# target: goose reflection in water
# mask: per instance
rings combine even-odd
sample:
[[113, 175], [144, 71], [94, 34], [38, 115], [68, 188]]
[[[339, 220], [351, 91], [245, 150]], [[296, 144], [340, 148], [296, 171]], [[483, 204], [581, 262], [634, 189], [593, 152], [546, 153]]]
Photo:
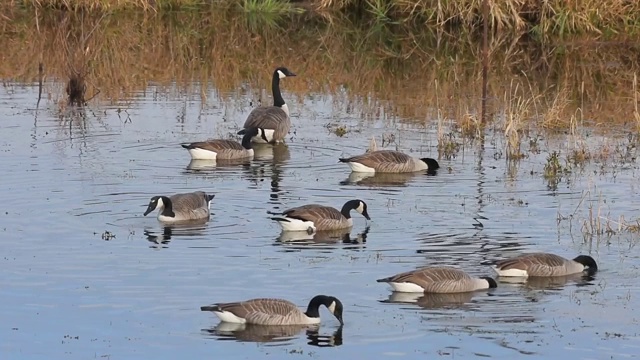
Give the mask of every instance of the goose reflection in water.
[[500, 284], [522, 286], [527, 289], [536, 290], [561, 290], [568, 284], [573, 283], [577, 286], [582, 286], [593, 285], [592, 281], [596, 278], [595, 277], [581, 274], [573, 274], [566, 276], [544, 277], [498, 277]]
[[270, 181], [271, 190], [269, 196], [269, 203], [281, 205], [279, 198], [282, 192], [280, 185], [283, 177], [282, 172], [282, 165], [290, 159], [290, 152], [288, 146], [284, 144], [259, 144], [254, 144], [254, 161], [251, 166], [247, 170], [247, 179], [257, 185], [261, 182], [268, 178]]
[[173, 237], [183, 237], [202, 236], [206, 227], [206, 221], [201, 220], [182, 224], [176, 224], [168, 226], [164, 226], [160, 229], [154, 228], [144, 228], [144, 234], [149, 242], [152, 243], [151, 247], [158, 248], [167, 248], [167, 246]]
[[249, 342], [272, 343], [286, 342], [294, 338], [304, 331], [310, 345], [321, 347], [330, 347], [342, 345], [342, 325], [332, 335], [321, 335], [319, 332], [319, 324], [307, 325], [265, 325], [245, 324], [221, 322], [214, 328], [201, 330], [205, 335], [210, 336], [219, 340], [234, 340], [240, 342]]
[[209, 172], [221, 168], [235, 167], [241, 165], [247, 165], [251, 163], [251, 158], [246, 158], [244, 159], [220, 160], [191, 160], [186, 167], [186, 173], [194, 173]]
[[[425, 176], [424, 172], [412, 173], [375, 173], [355, 172], [351, 172], [346, 180], [340, 182], [341, 185], [348, 185], [369, 186], [373, 187], [377, 186], [398, 187], [402, 187], [407, 186], [408, 183], [419, 176]], [[427, 172], [427, 175], [436, 175], [435, 171], [431, 172]]]
[[388, 299], [382, 300], [379, 302], [386, 303], [413, 304], [426, 309], [453, 308], [461, 307], [472, 301], [473, 296], [478, 294], [478, 292], [448, 293], [414, 293], [392, 292]]
[[285, 244], [295, 244], [299, 245], [304, 244], [338, 244], [336, 243], [359, 245], [365, 244], [371, 226], [367, 226], [362, 233], [358, 233], [353, 239], [351, 236], [351, 229], [343, 229], [327, 231], [318, 231], [312, 234], [304, 231], [282, 231], [280, 235], [276, 238], [276, 243]]

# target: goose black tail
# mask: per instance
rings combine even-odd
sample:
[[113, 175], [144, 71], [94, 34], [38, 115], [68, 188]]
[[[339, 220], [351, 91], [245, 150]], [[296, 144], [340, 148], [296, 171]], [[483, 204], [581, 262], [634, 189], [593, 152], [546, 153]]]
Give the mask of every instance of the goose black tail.
[[201, 306], [201, 311], [220, 311], [220, 309], [218, 305], [214, 304], [215, 305], [211, 305]]

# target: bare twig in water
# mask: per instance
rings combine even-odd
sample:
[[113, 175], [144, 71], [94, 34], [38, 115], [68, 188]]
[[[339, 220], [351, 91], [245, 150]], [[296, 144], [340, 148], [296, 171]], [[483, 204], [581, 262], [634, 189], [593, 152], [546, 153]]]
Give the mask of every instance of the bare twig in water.
[[44, 73], [43, 68], [43, 64], [41, 61], [39, 64], [39, 79], [38, 98], [36, 108], [38, 108], [41, 100], [42, 95], [43, 83], [43, 79]]

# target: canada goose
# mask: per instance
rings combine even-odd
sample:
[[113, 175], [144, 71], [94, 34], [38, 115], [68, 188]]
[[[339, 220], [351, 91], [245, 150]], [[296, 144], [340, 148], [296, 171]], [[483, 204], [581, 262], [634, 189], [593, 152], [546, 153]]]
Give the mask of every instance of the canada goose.
[[316, 231], [333, 230], [348, 228], [353, 227], [353, 221], [350, 214], [350, 210], [355, 210], [362, 215], [368, 220], [370, 220], [367, 210], [367, 205], [363, 200], [349, 200], [345, 203], [340, 211], [332, 207], [315, 204], [310, 204], [297, 207], [286, 210], [271, 219], [277, 221], [284, 231], [305, 231], [312, 233]]
[[449, 293], [458, 293], [490, 288], [496, 288], [497, 284], [494, 279], [489, 277], [473, 278], [463, 271], [458, 269], [447, 267], [427, 267], [402, 273], [389, 277], [377, 280], [377, 282], [382, 282], [389, 283], [393, 290], [399, 292]]
[[196, 192], [177, 194], [170, 196], [155, 196], [151, 198], [147, 210], [143, 213], [146, 216], [157, 208], [159, 209], [158, 220], [165, 223], [171, 223], [193, 221], [197, 221], [209, 218], [210, 214], [209, 210], [211, 201], [216, 195], [208, 195], [200, 190]]
[[292, 325], [315, 324], [320, 323], [319, 306], [324, 305], [337, 318], [341, 325], [343, 324], [343, 305], [337, 298], [330, 296], [322, 295], [318, 295], [310, 300], [306, 312], [301, 311], [296, 305], [286, 300], [280, 299], [259, 298], [240, 302], [226, 303], [219, 303], [201, 307], [201, 311], [212, 311], [223, 322], [255, 324], [260, 325]]
[[588, 275], [593, 275], [598, 270], [597, 265], [594, 259], [587, 255], [580, 255], [572, 260], [567, 259], [557, 255], [549, 253], [531, 253], [500, 261], [495, 264], [493, 268], [499, 276], [510, 277], [541, 277], [564, 276], [584, 272]]
[[241, 143], [233, 140], [222, 139], [218, 139], [199, 142], [195, 142], [187, 144], [181, 144], [182, 147], [188, 150], [193, 160], [228, 160], [254, 157], [254, 150], [251, 144], [251, 140], [254, 136], [258, 136], [266, 141], [266, 137], [264, 129], [258, 128], [251, 128], [246, 130]]
[[386, 173], [397, 173], [414, 172], [424, 170], [428, 170], [432, 171], [439, 168], [439, 164], [435, 159], [429, 158], [416, 158], [398, 151], [388, 150], [378, 150], [347, 158], [340, 158], [339, 161], [348, 164], [353, 172]]
[[248, 116], [244, 124], [244, 129], [238, 132], [239, 135], [244, 135], [248, 128], [255, 128], [257, 127], [265, 129], [265, 138], [254, 136], [252, 142], [262, 142], [273, 143], [282, 142], [288, 133], [291, 126], [289, 111], [288, 107], [282, 97], [279, 84], [280, 79], [297, 75], [290, 71], [285, 67], [279, 67], [274, 70], [272, 81], [272, 90], [274, 102], [273, 106], [263, 106], [255, 108]]

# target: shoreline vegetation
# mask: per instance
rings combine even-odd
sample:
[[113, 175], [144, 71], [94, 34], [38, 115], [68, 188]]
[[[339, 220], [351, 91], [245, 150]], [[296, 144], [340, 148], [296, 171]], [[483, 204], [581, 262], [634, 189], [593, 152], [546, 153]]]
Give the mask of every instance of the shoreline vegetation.
[[[176, 86], [205, 98], [212, 85], [222, 101], [231, 100], [248, 83], [253, 89], [268, 89], [270, 68], [286, 63], [304, 80], [287, 83], [286, 91], [295, 99], [310, 93], [339, 95], [362, 110], [362, 118], [382, 112], [412, 119], [451, 119], [464, 134], [477, 132], [482, 86], [482, 56], [479, 8], [483, 1], [325, 0], [286, 3], [282, 0], [12, 0], [0, 6], [0, 45], [5, 50], [0, 72], [2, 79], [46, 84], [45, 96], [57, 101], [66, 96], [72, 104], [82, 104], [94, 98], [112, 103], [128, 102], [152, 83], [169, 88]], [[545, 129], [564, 130], [586, 125], [606, 129], [613, 123], [640, 131], [637, 80], [639, 61], [640, 2], [615, 0], [554, 1], [508, 0], [491, 2], [490, 19], [488, 94], [489, 124], [506, 122], [504, 133], [517, 135], [531, 123]], [[263, 97], [261, 90], [256, 91], [255, 98]]]
[[[407, 24], [412, 26], [421, 25], [432, 29], [449, 30], [463, 27], [472, 32], [481, 29], [483, 0], [9, 0], [4, 7], [43, 10], [51, 9], [70, 11], [99, 11], [103, 12], [133, 10], [156, 13], [166, 11], [201, 11], [237, 7], [248, 13], [258, 13], [271, 16], [283, 16], [306, 12], [329, 19], [340, 16], [354, 17], [364, 21], [379, 22], [396, 25]], [[489, 24], [493, 29], [526, 32], [534, 36], [563, 36], [573, 34], [590, 34], [609, 36], [624, 33], [637, 35], [640, 30], [640, 2], [633, 0], [488, 0]]]

